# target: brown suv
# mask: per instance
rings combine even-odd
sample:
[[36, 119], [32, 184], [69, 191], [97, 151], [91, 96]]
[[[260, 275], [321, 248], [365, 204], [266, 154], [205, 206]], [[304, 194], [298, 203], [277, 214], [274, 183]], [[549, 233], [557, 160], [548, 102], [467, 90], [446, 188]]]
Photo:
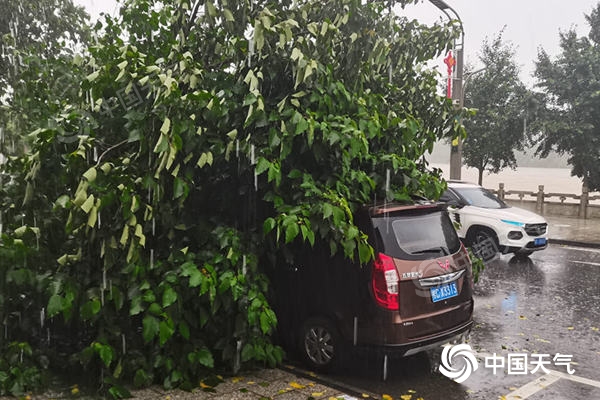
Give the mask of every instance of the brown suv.
[[460, 241], [444, 207], [438, 204], [425, 203], [412, 205], [392, 204], [364, 208], [355, 214], [355, 222], [368, 237], [375, 251], [375, 259], [367, 265], [362, 266], [341, 256], [331, 256], [328, 246], [317, 242], [313, 248], [301, 246], [294, 251], [294, 264], [284, 263], [277, 268], [273, 284], [276, 296], [275, 308], [278, 316], [280, 335], [286, 347], [298, 350], [309, 367], [318, 370], [326, 370], [332, 367], [347, 350], [382, 351], [385, 366], [389, 355], [406, 356], [437, 347], [445, 343], [464, 339], [472, 327], [473, 297], [473, 285], [471, 264], [468, 254]]

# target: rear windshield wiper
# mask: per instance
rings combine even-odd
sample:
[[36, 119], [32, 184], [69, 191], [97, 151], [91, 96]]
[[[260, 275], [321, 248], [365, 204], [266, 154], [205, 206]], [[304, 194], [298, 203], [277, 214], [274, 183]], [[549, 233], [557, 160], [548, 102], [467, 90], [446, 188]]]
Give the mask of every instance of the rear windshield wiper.
[[410, 254], [416, 254], [435, 253], [441, 253], [444, 255], [448, 255], [449, 253], [448, 249], [444, 247], [435, 247], [437, 248], [433, 248], [416, 251], [415, 251]]

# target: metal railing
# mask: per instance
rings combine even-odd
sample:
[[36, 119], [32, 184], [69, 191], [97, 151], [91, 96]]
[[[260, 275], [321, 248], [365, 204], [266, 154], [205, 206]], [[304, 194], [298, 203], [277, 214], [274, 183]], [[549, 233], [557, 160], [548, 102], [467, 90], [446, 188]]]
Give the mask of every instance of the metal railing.
[[583, 184], [581, 194], [544, 192], [544, 185], [538, 185], [538, 191], [510, 190], [506, 190], [504, 183], [499, 183], [498, 189], [488, 189], [498, 196], [502, 200], [518, 200], [521, 202], [527, 202], [531, 203], [535, 202], [535, 209], [538, 213], [542, 214], [547, 211], [547, 205], [558, 206], [573, 207], [578, 206], [577, 215], [580, 218], [588, 218], [590, 207], [600, 207], [596, 204], [590, 204], [600, 199], [600, 195], [590, 195], [588, 188]]

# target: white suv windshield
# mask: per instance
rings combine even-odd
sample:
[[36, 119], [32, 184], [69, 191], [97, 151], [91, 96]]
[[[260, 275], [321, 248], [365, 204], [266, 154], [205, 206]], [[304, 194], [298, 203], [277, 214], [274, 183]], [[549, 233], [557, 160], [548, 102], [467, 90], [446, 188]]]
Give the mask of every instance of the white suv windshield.
[[453, 190], [459, 194], [467, 203], [469, 205], [483, 208], [494, 209], [507, 208], [507, 205], [496, 197], [494, 194], [483, 188], [477, 187], [468, 187], [464, 188], [453, 188]]

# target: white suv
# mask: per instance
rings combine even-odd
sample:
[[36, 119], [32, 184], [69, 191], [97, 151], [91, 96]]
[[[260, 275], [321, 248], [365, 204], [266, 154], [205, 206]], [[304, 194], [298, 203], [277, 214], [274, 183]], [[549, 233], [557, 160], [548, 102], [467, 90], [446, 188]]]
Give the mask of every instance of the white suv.
[[[547, 245], [547, 236], [548, 226], [544, 218], [532, 212], [519, 208], [510, 206], [499, 199], [491, 192], [478, 185], [456, 181], [448, 181], [448, 188], [439, 200], [448, 204], [448, 210], [454, 222], [456, 222], [458, 235], [464, 240], [466, 245], [471, 246], [475, 249], [480, 249], [489, 256], [492, 245], [494, 256], [497, 251], [519, 255], [528, 256], [534, 251], [545, 249]], [[488, 258], [484, 253], [483, 258]]]

